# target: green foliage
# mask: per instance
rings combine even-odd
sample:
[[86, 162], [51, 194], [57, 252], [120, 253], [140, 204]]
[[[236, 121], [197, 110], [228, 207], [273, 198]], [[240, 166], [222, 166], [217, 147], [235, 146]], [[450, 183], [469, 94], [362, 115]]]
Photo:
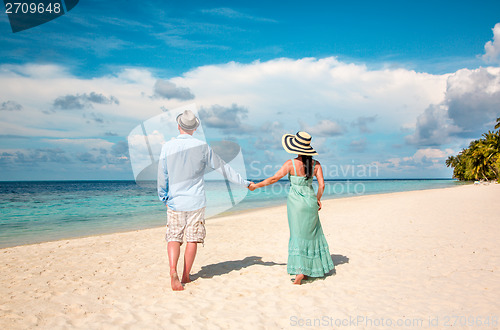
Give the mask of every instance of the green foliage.
[[[481, 139], [475, 140], [471, 142], [468, 148], [462, 150], [458, 155], [449, 157], [446, 161], [446, 165], [453, 168], [453, 177], [463, 181], [478, 180], [498, 180], [500, 183], [500, 130], [495, 131], [489, 131], [483, 134]], [[497, 123], [494, 129], [500, 129], [500, 118], [497, 118]]]

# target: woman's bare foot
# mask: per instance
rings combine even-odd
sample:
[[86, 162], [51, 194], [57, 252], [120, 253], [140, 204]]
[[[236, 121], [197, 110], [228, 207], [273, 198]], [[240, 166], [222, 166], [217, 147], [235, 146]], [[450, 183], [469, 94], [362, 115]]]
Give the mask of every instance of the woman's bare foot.
[[183, 284], [192, 282], [191, 281], [191, 280], [188, 274], [187, 276], [185, 275], [183, 275], [181, 282]]
[[177, 273], [175, 273], [175, 272], [171, 274], [171, 286], [173, 291], [180, 291], [184, 290], [184, 289], [180, 281], [179, 280]]
[[296, 276], [295, 280], [293, 284], [301, 285], [301, 281], [305, 278], [305, 275], [303, 274], [300, 274], [296, 275]]

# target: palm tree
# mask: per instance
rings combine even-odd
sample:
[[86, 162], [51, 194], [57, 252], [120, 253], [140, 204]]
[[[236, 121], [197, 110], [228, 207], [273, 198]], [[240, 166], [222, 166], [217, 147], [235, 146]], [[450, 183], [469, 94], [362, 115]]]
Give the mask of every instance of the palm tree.
[[471, 154], [470, 161], [471, 169], [475, 180], [484, 179], [489, 180], [488, 173], [490, 169], [488, 165], [489, 160], [488, 158], [489, 152], [484, 140], [476, 140], [474, 144], [469, 147]]
[[466, 170], [466, 165], [464, 161], [463, 160], [463, 152], [466, 150], [462, 150], [457, 156], [449, 156], [446, 162], [447, 167], [452, 167], [453, 169], [453, 178], [455, 178], [461, 180], [467, 180], [465, 176]]
[[500, 158], [500, 132], [495, 132], [489, 131], [483, 134], [485, 147], [485, 154], [488, 160], [488, 165], [490, 169], [494, 172], [496, 178], [500, 178], [500, 169], [496, 167], [496, 163]]
[[455, 167], [457, 164], [457, 157], [453, 156], [449, 156], [446, 160], [446, 162], [445, 162], [447, 167], [451, 167], [449, 166]]
[[[446, 167], [453, 167], [453, 177], [462, 180], [476, 180], [483, 179], [488, 180], [496, 178], [500, 183], [500, 130], [498, 131], [489, 131], [483, 134], [481, 139], [471, 141], [468, 148], [464, 149], [456, 156], [450, 156], [446, 161]], [[500, 129], [500, 116], [496, 121], [495, 129]]]

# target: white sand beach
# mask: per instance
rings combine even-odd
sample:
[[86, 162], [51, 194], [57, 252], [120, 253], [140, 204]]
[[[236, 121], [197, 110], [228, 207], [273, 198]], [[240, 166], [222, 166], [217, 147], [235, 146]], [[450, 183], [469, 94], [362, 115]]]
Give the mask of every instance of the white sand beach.
[[170, 285], [164, 228], [159, 228], [0, 249], [0, 329], [54, 328], [105, 329], [141, 328], [158, 329], [206, 328], [210, 329], [227, 328], [253, 329], [260, 328], [349, 328], [353, 329], [416, 328], [465, 328], [498, 329], [500, 312], [500, 184], [491, 184], [344, 198], [324, 201], [320, 216], [325, 234], [336, 266], [336, 273], [298, 286], [291, 284], [291, 276], [286, 273], [288, 230], [285, 206], [261, 209], [208, 220], [206, 246], [199, 247], [192, 273], [193, 282], [186, 285], [183, 292], [172, 292]]

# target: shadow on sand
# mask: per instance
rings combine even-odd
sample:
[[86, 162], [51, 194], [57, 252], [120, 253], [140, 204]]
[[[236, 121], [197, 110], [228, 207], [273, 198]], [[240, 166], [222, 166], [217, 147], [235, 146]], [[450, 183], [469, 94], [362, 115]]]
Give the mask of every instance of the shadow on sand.
[[347, 263], [349, 263], [349, 258], [345, 256], [341, 255], [333, 254], [331, 256], [333, 262], [335, 266], [341, 265]]
[[199, 278], [213, 278], [214, 276], [218, 276], [230, 273], [231, 271], [240, 270], [244, 268], [249, 267], [253, 265], [262, 265], [267, 266], [286, 265], [286, 263], [264, 262], [262, 261], [262, 257], [255, 256], [251, 256], [240, 260], [225, 261], [220, 263], [203, 266], [201, 267], [200, 271], [195, 274], [191, 275], [191, 280], [195, 280]]
[[[240, 260], [226, 261], [201, 267], [200, 271], [195, 274], [191, 275], [191, 280], [195, 280], [199, 278], [213, 278], [214, 276], [218, 276], [230, 273], [231, 271], [240, 270], [254, 265], [273, 266], [286, 266], [286, 263], [264, 262], [260, 256], [251, 256]], [[331, 257], [335, 267], [344, 264], [349, 263], [349, 258], [345, 256], [336, 254], [332, 254]], [[303, 284], [312, 282], [318, 280], [323, 280], [328, 277], [336, 274], [336, 270], [334, 269], [320, 278], [308, 278], [302, 281]]]
[[[331, 254], [331, 257], [335, 267], [336, 267], [343, 264], [349, 263], [349, 258], [346, 256], [334, 254]], [[323, 276], [325, 277], [307, 277], [306, 279], [302, 280], [302, 284], [305, 284], [313, 282], [318, 280], [322, 280], [326, 279], [326, 278], [336, 274], [336, 268]], [[292, 277], [291, 281], [293, 282], [296, 279]]]

